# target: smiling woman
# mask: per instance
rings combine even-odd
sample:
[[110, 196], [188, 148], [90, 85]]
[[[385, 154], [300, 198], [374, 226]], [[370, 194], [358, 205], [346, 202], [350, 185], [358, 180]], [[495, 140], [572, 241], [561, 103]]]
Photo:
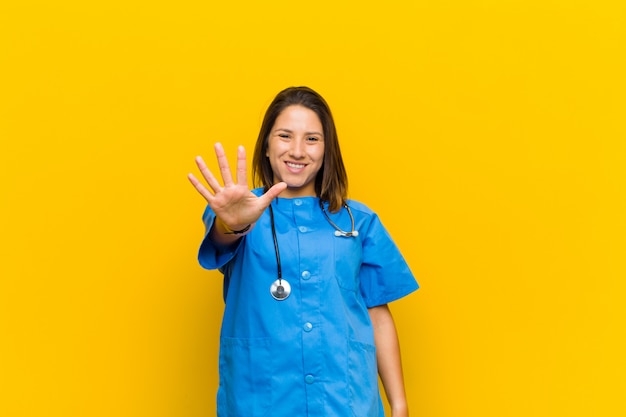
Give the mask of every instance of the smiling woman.
[[190, 174], [191, 182], [208, 203], [204, 216], [206, 234], [200, 248], [199, 261], [203, 267], [223, 271], [225, 304], [220, 343], [220, 380], [217, 409], [220, 417], [251, 416], [337, 415], [384, 416], [384, 409], [378, 387], [379, 374], [394, 416], [401, 417], [408, 414], [396, 327], [387, 304], [416, 290], [418, 286], [407, 264], [375, 213], [359, 202], [346, 200], [347, 179], [331, 112], [323, 98], [307, 87], [293, 87], [280, 92], [268, 109], [256, 144], [253, 168], [261, 187], [249, 191], [247, 184], [245, 150], [239, 147], [236, 178], [234, 182], [222, 145], [217, 144], [215, 149], [223, 181], [223, 187], [200, 158], [196, 162], [209, 188]]
[[284, 109], [277, 119], [269, 137], [266, 154], [274, 173], [274, 182], [284, 182], [288, 185], [282, 196], [289, 197], [316, 196], [314, 180], [323, 163], [324, 157], [324, 139], [321, 122], [316, 113], [306, 107], [293, 105]]

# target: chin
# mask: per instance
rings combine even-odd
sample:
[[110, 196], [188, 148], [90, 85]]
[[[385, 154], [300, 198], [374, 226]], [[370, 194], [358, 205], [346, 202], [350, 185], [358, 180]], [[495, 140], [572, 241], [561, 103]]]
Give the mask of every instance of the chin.
[[312, 196], [316, 196], [314, 188], [309, 189], [309, 187], [300, 185], [295, 185], [287, 183], [288, 184], [287, 188], [284, 193], [291, 196], [298, 197]]

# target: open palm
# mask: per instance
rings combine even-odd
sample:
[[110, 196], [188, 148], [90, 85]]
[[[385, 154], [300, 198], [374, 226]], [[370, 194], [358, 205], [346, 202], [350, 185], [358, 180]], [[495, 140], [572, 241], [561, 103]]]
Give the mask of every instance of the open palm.
[[192, 174], [188, 175], [189, 180], [196, 189], [205, 199], [218, 218], [228, 227], [233, 230], [237, 230], [257, 221], [263, 212], [275, 197], [279, 195], [288, 186], [283, 182], [273, 185], [266, 193], [259, 197], [252, 193], [248, 187], [245, 150], [243, 146], [238, 146], [237, 158], [236, 183], [233, 179], [225, 152], [221, 143], [216, 143], [214, 147], [223, 182], [223, 186], [218, 181], [200, 156], [196, 157], [196, 163], [203, 177], [208, 185], [208, 188]]

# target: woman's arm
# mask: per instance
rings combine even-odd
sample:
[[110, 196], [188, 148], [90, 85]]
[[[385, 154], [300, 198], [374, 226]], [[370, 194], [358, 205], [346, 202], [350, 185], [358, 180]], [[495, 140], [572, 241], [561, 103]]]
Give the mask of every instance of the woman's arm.
[[373, 325], [375, 342], [377, 354], [378, 370], [384, 389], [392, 411], [392, 417], [408, 417], [408, 407], [405, 390], [401, 361], [399, 343], [396, 329], [391, 312], [387, 304], [369, 309], [369, 314]]

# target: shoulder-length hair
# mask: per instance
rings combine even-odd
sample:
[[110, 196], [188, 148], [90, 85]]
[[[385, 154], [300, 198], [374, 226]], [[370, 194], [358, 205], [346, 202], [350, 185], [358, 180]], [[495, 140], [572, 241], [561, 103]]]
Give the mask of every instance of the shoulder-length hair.
[[266, 156], [270, 133], [277, 118], [285, 108], [294, 105], [299, 105], [314, 111], [318, 116], [322, 124], [324, 137], [324, 158], [323, 163], [315, 179], [315, 192], [322, 202], [327, 202], [329, 206], [329, 211], [334, 212], [338, 211], [344, 203], [347, 197], [347, 175], [342, 158], [335, 125], [330, 109], [323, 97], [313, 90], [307, 87], [289, 87], [278, 93], [267, 109], [262, 124], [255, 147], [252, 165], [253, 182], [256, 187], [262, 186], [266, 191], [274, 184], [274, 175], [269, 160]]

